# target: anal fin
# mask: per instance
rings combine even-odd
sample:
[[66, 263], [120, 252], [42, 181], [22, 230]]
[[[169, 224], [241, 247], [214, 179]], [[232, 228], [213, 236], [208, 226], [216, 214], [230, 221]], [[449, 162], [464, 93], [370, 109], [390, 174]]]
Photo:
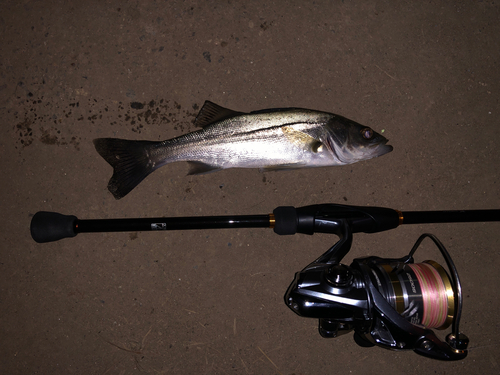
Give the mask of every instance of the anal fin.
[[205, 163], [197, 161], [188, 161], [188, 163], [190, 167], [188, 174], [189, 175], [196, 175], [209, 173], [218, 171], [222, 169], [222, 168]]

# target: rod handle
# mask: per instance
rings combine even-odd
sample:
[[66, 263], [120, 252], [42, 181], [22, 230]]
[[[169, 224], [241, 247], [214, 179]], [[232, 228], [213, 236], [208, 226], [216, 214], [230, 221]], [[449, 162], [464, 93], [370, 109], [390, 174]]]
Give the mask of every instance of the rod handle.
[[43, 243], [57, 241], [64, 238], [73, 237], [77, 235], [75, 228], [75, 224], [78, 219], [76, 216], [70, 215], [65, 215], [54, 212], [38, 211], [32, 218], [30, 228], [32, 238], [38, 243]]

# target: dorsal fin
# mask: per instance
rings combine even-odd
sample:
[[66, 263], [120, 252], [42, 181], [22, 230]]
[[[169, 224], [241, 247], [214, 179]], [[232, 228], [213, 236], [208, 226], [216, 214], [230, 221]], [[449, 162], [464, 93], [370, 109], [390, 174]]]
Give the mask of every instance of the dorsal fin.
[[250, 114], [263, 114], [268, 113], [283, 112], [300, 109], [301, 108], [295, 108], [291, 107], [293, 108], [277, 108], [265, 109], [253, 111], [250, 112]]
[[239, 112], [228, 109], [220, 106], [210, 101], [205, 101], [204, 105], [200, 110], [195, 120], [194, 125], [198, 127], [204, 127], [215, 122], [220, 121], [236, 116], [244, 114], [243, 112]]

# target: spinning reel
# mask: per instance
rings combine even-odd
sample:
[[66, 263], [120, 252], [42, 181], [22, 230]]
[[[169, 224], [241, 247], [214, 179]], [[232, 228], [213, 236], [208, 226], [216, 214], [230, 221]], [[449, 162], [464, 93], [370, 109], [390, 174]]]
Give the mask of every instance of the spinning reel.
[[[332, 338], [354, 331], [354, 339], [357, 344], [364, 347], [378, 346], [390, 349], [412, 349], [419, 354], [440, 360], [456, 360], [466, 358], [467, 352], [468, 338], [458, 330], [462, 303], [461, 286], [456, 269], [447, 251], [437, 238], [429, 234], [422, 235], [408, 255], [398, 259], [385, 259], [373, 256], [355, 259], [350, 266], [339, 263], [344, 255], [351, 249], [352, 234], [347, 223], [341, 223], [338, 242], [324, 254], [297, 274], [285, 295], [285, 303], [299, 316], [319, 318], [319, 333], [326, 338]], [[452, 275], [452, 279], [438, 263], [431, 261], [415, 264], [412, 257], [421, 242], [427, 236], [436, 243], [447, 263]], [[448, 327], [453, 323], [452, 333], [447, 336], [446, 342], [440, 341], [430, 328], [443, 329]]]
[[[398, 258], [381, 258], [373, 256], [354, 259], [350, 266], [339, 263], [350, 250], [354, 232], [375, 233], [395, 228], [402, 224], [460, 222], [500, 221], [500, 210], [434, 211], [416, 211], [402, 212], [387, 208], [323, 204], [298, 208], [290, 207], [278, 207], [269, 215], [223, 216], [160, 218], [113, 219], [80, 220], [75, 217], [51, 212], [39, 212], [34, 215], [31, 224], [31, 235], [36, 242], [43, 243], [90, 232], [142, 231], [226, 228], [272, 228], [279, 235], [326, 233], [336, 234], [340, 240], [320, 257], [296, 274], [284, 297], [287, 305], [300, 316], [319, 319], [319, 333], [326, 338], [332, 338], [354, 331], [354, 341], [362, 347], [378, 346], [388, 349], [399, 350], [410, 349], [421, 355], [440, 360], [459, 360], [466, 357], [469, 339], [458, 330], [462, 307], [461, 285], [456, 268], [446, 249], [436, 237], [430, 234], [421, 235], [408, 255]], [[449, 273], [435, 261], [430, 260], [414, 264], [414, 253], [424, 238], [429, 238], [436, 244], [446, 263]], [[451, 331], [444, 342], [438, 338], [432, 329], [446, 329], [451, 325]]]
[[[354, 232], [372, 233], [390, 229], [405, 222], [412, 223], [421, 222], [428, 212], [403, 212], [377, 207], [360, 207], [333, 205], [318, 205], [299, 208], [279, 207], [273, 212], [281, 225], [275, 227], [275, 231], [283, 234], [323, 232], [336, 234], [341, 239], [320, 257], [296, 274], [284, 297], [286, 304], [301, 317], [319, 318], [319, 333], [326, 338], [333, 338], [354, 331], [355, 342], [362, 347], [378, 346], [395, 350], [412, 349], [419, 354], [440, 360], [457, 360], [466, 358], [469, 339], [459, 331], [462, 302], [461, 285], [455, 265], [442, 243], [433, 235], [425, 234], [420, 237], [408, 255], [398, 259], [386, 259], [373, 256], [355, 259], [350, 266], [339, 263], [350, 250]], [[451, 274], [451, 278], [441, 265], [433, 261], [414, 264], [413, 255], [425, 237], [431, 238], [438, 247], [446, 262]], [[452, 331], [443, 343], [430, 328], [443, 329], [449, 327], [453, 322]], [[451, 212], [433, 212], [432, 219], [439, 222], [452, 219]], [[454, 220], [461, 221], [457, 212]], [[492, 211], [482, 212], [494, 215]]]

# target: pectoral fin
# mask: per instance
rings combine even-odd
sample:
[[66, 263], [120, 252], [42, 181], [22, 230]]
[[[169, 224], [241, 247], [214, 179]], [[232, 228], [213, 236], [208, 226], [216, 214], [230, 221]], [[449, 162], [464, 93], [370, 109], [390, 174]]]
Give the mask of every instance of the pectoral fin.
[[259, 171], [263, 172], [274, 171], [293, 170], [302, 168], [306, 166], [306, 164], [304, 163], [290, 163], [290, 164], [270, 165], [259, 169]]
[[311, 151], [317, 153], [323, 145], [321, 141], [315, 138], [310, 135], [303, 132], [295, 129], [291, 126], [283, 126], [281, 129], [288, 141], [297, 146], [302, 148], [307, 151]]

